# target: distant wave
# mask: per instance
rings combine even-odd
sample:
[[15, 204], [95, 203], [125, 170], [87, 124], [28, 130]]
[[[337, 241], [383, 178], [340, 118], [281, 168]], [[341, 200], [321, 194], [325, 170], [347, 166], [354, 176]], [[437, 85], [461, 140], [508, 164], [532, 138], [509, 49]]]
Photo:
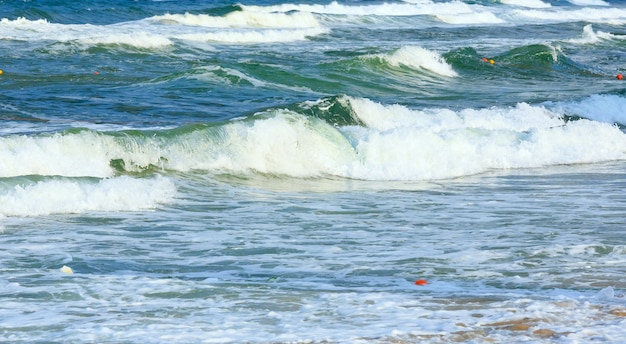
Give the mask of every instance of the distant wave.
[[567, 0], [571, 3], [575, 5], [584, 6], [608, 6], [611, 5], [607, 2], [603, 0]]
[[87, 24], [62, 24], [50, 23], [44, 19], [34, 20], [19, 18], [14, 20], [2, 19], [0, 25], [4, 30], [0, 31], [0, 38], [24, 41], [72, 42], [89, 45], [100, 44], [113, 44], [133, 46], [139, 48], [160, 48], [174, 44], [168, 36], [131, 26], [124, 27], [119, 25], [100, 26]]
[[551, 7], [551, 5], [541, 0], [500, 0], [501, 3], [504, 4], [517, 6], [533, 8], [547, 8]]
[[133, 22], [128, 22], [111, 25], [69, 24], [51, 23], [43, 19], [33, 20], [22, 18], [11, 20], [5, 18], [0, 21], [0, 39], [48, 43], [67, 42], [88, 46], [99, 45], [115, 45], [146, 49], [161, 49], [174, 45], [176, 41], [208, 42], [219, 43], [271, 43], [300, 41], [326, 33], [330, 30], [319, 25], [311, 15], [307, 13], [262, 15], [251, 13], [234, 12], [226, 17], [212, 17], [205, 15], [166, 15]]
[[595, 23], [626, 24], [626, 9], [605, 7], [602, 1], [578, 0], [569, 5], [553, 7], [541, 0], [502, 0], [499, 5], [488, 5], [470, 4], [458, 1], [437, 2], [421, 1], [359, 5], [343, 4], [335, 1], [327, 4], [288, 4], [261, 6], [233, 5], [226, 13], [217, 15], [184, 13], [163, 14], [138, 20], [107, 25], [51, 23], [44, 19], [4, 18], [0, 20], [0, 39], [37, 42], [69, 42], [84, 45], [106, 45], [132, 47], [142, 49], [163, 49], [181, 42], [231, 43], [245, 44], [264, 43], [280, 43], [305, 40], [329, 33], [336, 27], [374, 23], [381, 21], [407, 27], [443, 25], [521, 25], [533, 23], [585, 21]]
[[584, 26], [581, 37], [568, 40], [567, 42], [571, 43], [580, 44], [591, 44], [598, 43], [602, 41], [608, 41], [616, 39], [626, 40], [626, 36], [622, 35], [617, 35], [601, 31], [594, 31], [592, 24]]
[[322, 28], [312, 28], [310, 29], [277, 29], [251, 30], [239, 31], [235, 30], [201, 33], [189, 33], [176, 35], [175, 38], [183, 40], [205, 42], [232, 43], [271, 43], [288, 42], [303, 41], [309, 38], [327, 33], [329, 30]]
[[559, 10], [541, 10], [537, 9], [529, 10], [517, 10], [513, 12], [514, 17], [530, 19], [536, 22], [564, 22], [583, 21], [595, 23], [604, 23], [622, 25], [626, 22], [626, 9], [608, 8], [584, 7], [582, 8], [559, 8]]
[[461, 25], [493, 24], [501, 24], [506, 22], [495, 14], [487, 11], [483, 11], [481, 12], [460, 13], [456, 14], [439, 14], [435, 15], [436, 18], [443, 22], [448, 24]]
[[[406, 1], [402, 3], [388, 3], [361, 5], [348, 5], [334, 1], [327, 4], [286, 4], [263, 6], [241, 6], [247, 11], [262, 13], [311, 13], [324, 16], [326, 21], [340, 23], [359, 22], [358, 17], [368, 16], [387, 17], [429, 16], [447, 24], [458, 25], [522, 24], [530, 21], [536, 23], [548, 21], [557, 21], [561, 22], [587, 20], [592, 22], [615, 23], [623, 22], [626, 18], [623, 10], [607, 9], [600, 8], [609, 4], [601, 0], [570, 0], [570, 6], [563, 6], [553, 7], [550, 3], [540, 0], [500, 0], [498, 3], [506, 6], [488, 6], [457, 1], [440, 2], [424, 1]], [[327, 16], [340, 16], [333, 20]]]
[[388, 54], [381, 54], [374, 56], [382, 59], [392, 66], [404, 66], [418, 70], [423, 70], [443, 76], [454, 77], [458, 75], [439, 53], [416, 46], [404, 46]]
[[471, 12], [469, 5], [459, 2], [449, 2], [435, 3], [431, 2], [407, 3], [387, 3], [367, 5], [350, 5], [342, 4], [336, 1], [333, 1], [328, 4], [285, 4], [265, 6], [242, 6], [242, 8], [257, 12], [264, 12], [268, 13], [279, 12], [283, 13], [296, 11], [301, 12], [307, 12], [319, 14], [347, 15], [356, 16], [372, 15], [385, 16], [404, 16], [427, 15], [432, 15], [440, 13], [447, 13], [454, 14]]
[[[462, 74], [468, 73], [472, 74], [479, 73], [484, 76], [503, 78], [522, 75], [535, 76], [541, 74], [548, 76], [571, 75], [596, 75], [601, 76], [596, 67], [583, 64], [573, 60], [565, 54], [559, 44], [532, 44], [515, 47], [488, 58], [480, 54], [472, 47], [459, 48], [443, 54], [446, 60], [457, 73]], [[485, 63], [489, 60], [493, 60], [494, 64]]]
[[231, 12], [223, 16], [213, 16], [202, 14], [192, 14], [188, 13], [182, 14], [169, 14], [153, 17], [152, 20], [167, 23], [177, 23], [191, 26], [208, 27], [235, 28], [312, 28], [321, 26], [312, 14], [305, 12], [283, 13], [271, 13], [245, 10]]

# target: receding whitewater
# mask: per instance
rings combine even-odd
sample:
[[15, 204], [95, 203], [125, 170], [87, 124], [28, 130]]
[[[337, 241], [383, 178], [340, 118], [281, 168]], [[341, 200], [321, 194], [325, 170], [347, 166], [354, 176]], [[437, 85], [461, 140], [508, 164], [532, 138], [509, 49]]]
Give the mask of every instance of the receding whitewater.
[[0, 341], [10, 343], [276, 343], [299, 342], [326, 343], [618, 343], [626, 336], [626, 132], [626, 88], [623, 80], [626, 8], [621, 1], [596, 0], [406, 1], [244, 1], [237, 5], [227, 2], [163, 1], [119, 2], [0, 2], [0, 284]]

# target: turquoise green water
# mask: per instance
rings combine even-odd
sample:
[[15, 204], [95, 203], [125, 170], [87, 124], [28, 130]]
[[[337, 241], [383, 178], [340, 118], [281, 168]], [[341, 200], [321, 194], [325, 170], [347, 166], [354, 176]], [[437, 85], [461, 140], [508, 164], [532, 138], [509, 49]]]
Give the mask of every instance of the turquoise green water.
[[0, 2], [0, 202], [0, 342], [197, 342], [236, 343], [313, 342], [317, 343], [474, 342], [536, 343], [619, 342], [624, 334], [626, 244], [623, 236], [626, 100], [622, 81], [626, 8], [620, 2], [600, 1], [420, 1], [249, 2], [238, 5], [228, 2]]

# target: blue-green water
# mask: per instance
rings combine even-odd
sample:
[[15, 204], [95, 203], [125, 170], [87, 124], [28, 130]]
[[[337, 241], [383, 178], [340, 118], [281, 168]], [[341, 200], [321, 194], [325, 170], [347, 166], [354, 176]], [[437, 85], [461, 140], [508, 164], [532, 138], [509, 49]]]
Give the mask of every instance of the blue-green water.
[[5, 342], [228, 343], [320, 342], [339, 343], [542, 342], [546, 343], [619, 342], [625, 336], [626, 208], [626, 81], [616, 77], [626, 71], [626, 6], [622, 2], [594, 0], [404, 1], [210, 1], [58, 1], [0, 1], [0, 340]]

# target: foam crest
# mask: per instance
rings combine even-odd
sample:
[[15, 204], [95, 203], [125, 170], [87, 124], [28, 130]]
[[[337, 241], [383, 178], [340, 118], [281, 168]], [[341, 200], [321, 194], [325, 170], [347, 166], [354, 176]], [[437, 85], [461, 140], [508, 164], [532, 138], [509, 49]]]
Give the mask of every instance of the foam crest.
[[189, 33], [177, 35], [176, 38], [189, 41], [202, 42], [233, 43], [246, 43], [250, 44], [257, 43], [279, 43], [300, 41], [304, 41], [312, 37], [324, 34], [329, 31], [324, 28], [313, 28], [309, 29], [273, 29], [251, 30], [226, 30], [214, 32], [198, 33]]
[[[273, 14], [248, 12], [234, 12], [224, 17], [213, 17], [205, 15], [168, 15], [135, 22], [128, 22], [103, 26], [86, 24], [82, 25], [68, 25], [49, 23], [44, 20], [31, 21], [22, 18], [12, 21], [3, 18], [0, 24], [0, 39], [9, 39], [31, 41], [73, 42], [86, 45], [122, 45], [145, 49], [159, 49], [173, 45], [175, 40], [194, 42], [241, 43], [276, 43], [302, 41], [312, 37], [327, 33], [328, 29], [321, 27], [310, 13], [279, 13]], [[198, 30], [198, 26], [208, 27], [203, 30]], [[175, 25], [165, 25], [168, 23], [175, 23]]]
[[[523, 103], [513, 107], [454, 110], [439, 108], [415, 110], [399, 105], [384, 105], [367, 99], [346, 97], [336, 100], [350, 111], [360, 125], [335, 126], [322, 119], [283, 109], [269, 110], [251, 117], [226, 122], [218, 125], [193, 127], [153, 133], [127, 132], [106, 134], [85, 130], [73, 133], [32, 136], [13, 136], [0, 138], [0, 177], [39, 175], [108, 177], [113, 175], [150, 170], [187, 172], [200, 171], [241, 175], [256, 173], [304, 178], [326, 176], [372, 180], [422, 180], [450, 178], [480, 173], [494, 169], [529, 168], [561, 164], [600, 162], [626, 158], [626, 135], [611, 123], [626, 121], [622, 110], [626, 102], [619, 96], [594, 96], [577, 103], [549, 104], [545, 106], [535, 106]], [[564, 120], [568, 114], [588, 119]]]
[[48, 180], [25, 186], [17, 186], [5, 193], [0, 195], [0, 215], [7, 216], [37, 216], [53, 214], [59, 214], [82, 213], [90, 211], [138, 211], [156, 208], [159, 204], [172, 202], [176, 194], [176, 188], [173, 182], [166, 178], [160, 177], [149, 179], [135, 179], [128, 177], [117, 177], [119, 178], [104, 179], [95, 184], [84, 181], [64, 180]]
[[536, 20], [554, 22], [564, 22], [577, 21], [597, 23], [622, 24], [626, 22], [626, 9], [614, 8], [599, 8], [585, 7], [571, 10], [570, 9], [548, 10], [520, 10], [514, 11], [514, 15], [518, 17]]
[[0, 137], [0, 177], [10, 177], [24, 175], [46, 175], [107, 177], [111, 175], [112, 171], [107, 157], [112, 143], [91, 132], [85, 132], [75, 135], [65, 135], [57, 134], [50, 136], [12, 136]]
[[456, 25], [489, 24], [499, 24], [504, 22], [484, 6], [472, 5], [457, 1], [443, 2], [421, 1], [406, 1], [402, 3], [386, 3], [357, 6], [340, 4], [336, 1], [326, 5], [320, 4], [285, 4], [270, 6], [242, 6], [250, 11], [269, 13], [314, 13], [323, 16], [324, 20], [332, 22], [336, 20], [342, 23], [354, 21], [362, 23], [357, 17], [370, 17], [377, 16], [394, 17], [417, 16], [432, 16], [446, 23]]
[[[52, 39], [64, 41], [71, 39], [73, 37], [72, 32], [81, 26], [75, 25], [64, 25], [49, 23], [46, 19], [30, 20], [21, 17], [14, 20], [10, 20], [6, 18], [0, 19], [0, 39], [23, 40], [50, 40]], [[64, 26], [65, 30], [61, 30]]]
[[233, 171], [239, 173], [248, 173], [253, 171], [267, 174], [286, 175], [297, 177], [313, 177], [323, 175], [344, 175], [345, 163], [354, 159], [352, 148], [341, 133], [335, 128], [323, 121], [315, 118], [310, 118], [285, 110], [275, 110], [251, 121], [239, 121], [231, 123], [220, 129], [219, 135], [220, 139], [219, 146], [209, 145], [205, 151], [206, 165], [196, 167], [220, 171]]
[[154, 166], [164, 168], [162, 151], [167, 145], [162, 138], [150, 138], [140, 135], [133, 136], [124, 134], [115, 136], [87, 130], [83, 130], [76, 133], [59, 133], [51, 135], [19, 136], [0, 137], [0, 178], [30, 175], [76, 177], [95, 177], [102, 178], [114, 176], [115, 172], [112, 162], [122, 163], [125, 170], [130, 171], [140, 171]]
[[607, 2], [603, 0], [568, 0], [570, 3], [579, 6], [609, 6], [611, 5]]
[[[385, 105], [359, 98], [343, 98], [364, 126], [333, 127], [325, 122], [285, 110], [273, 110], [251, 120], [233, 122], [218, 129], [219, 134], [210, 134], [219, 141], [198, 145], [199, 152], [171, 155], [179, 157], [183, 155], [195, 158], [182, 166], [237, 174], [254, 172], [299, 177], [333, 176], [369, 180], [426, 180], [452, 178], [480, 173], [495, 169], [529, 168], [561, 164], [598, 162], [625, 158], [626, 135], [613, 125], [589, 120], [563, 121], [562, 114], [540, 106], [532, 106], [524, 103], [508, 108], [470, 109], [455, 111], [444, 109], [415, 110], [399, 105]], [[181, 139], [185, 142], [203, 142], [197, 138], [190, 136]], [[588, 144], [589, 140], [595, 142], [593, 146]], [[193, 135], [205, 135], [199, 131]]]
[[500, 0], [500, 2], [504, 4], [523, 7], [534, 8], [548, 8], [552, 6], [550, 4], [540, 0]]
[[450, 77], [454, 77], [458, 75], [449, 64], [446, 63], [442, 56], [438, 53], [421, 47], [413, 46], [405, 46], [388, 55], [384, 55], [381, 57], [393, 66], [406, 66], [418, 70], [425, 70], [440, 75]]
[[85, 37], [81, 37], [76, 39], [78, 42], [90, 45], [99, 44], [117, 44], [130, 46], [147, 49], [156, 49], [166, 47], [171, 45], [174, 43], [169, 38], [161, 35], [144, 32], [128, 33], [122, 33], [115, 31], [113, 31], [108, 34], [100, 36], [92, 35]]
[[606, 40], [611, 40], [619, 37], [612, 34], [600, 31], [594, 31], [592, 25], [591, 24], [584, 26], [582, 36], [579, 38], [571, 39], [566, 42], [577, 44], [592, 44], [600, 42]]
[[428, 130], [437, 132], [470, 128], [492, 130], [508, 130], [521, 132], [540, 127], [553, 127], [562, 125], [563, 121], [556, 114], [542, 107], [536, 107], [523, 103], [511, 108], [466, 109], [459, 111], [438, 108], [421, 110], [414, 110], [401, 105], [385, 105], [362, 98], [346, 98], [360, 120], [364, 122], [367, 127], [379, 131], [387, 131], [409, 127], [421, 130]]
[[250, 120], [241, 120], [225, 123], [220, 126], [193, 130], [176, 134], [161, 132], [154, 136], [137, 132], [112, 135], [85, 130], [77, 133], [31, 136], [12, 136], [0, 138], [0, 177], [10, 177], [34, 175], [44, 176], [87, 177], [109, 177], [121, 172], [139, 172], [152, 168], [181, 171], [200, 170], [243, 173], [256, 172], [307, 177], [322, 174], [338, 174], [336, 169], [342, 166], [350, 147], [339, 132], [324, 121], [289, 112], [278, 111], [270, 113], [267, 118], [255, 117]]
[[51, 25], [48, 21], [44, 19], [32, 20], [27, 19], [23, 17], [19, 17], [18, 19], [12, 20], [5, 18], [0, 19], [0, 26], [7, 28], [15, 28], [29, 30], [35, 27], [47, 27]]
[[[497, 108], [480, 110], [468, 109], [457, 112], [445, 109], [413, 110], [397, 105], [382, 105], [363, 99], [350, 99], [358, 118], [366, 123], [366, 128], [358, 127], [346, 128], [345, 133], [351, 140], [359, 157], [359, 163], [353, 165], [349, 176], [355, 178], [388, 180], [393, 179], [417, 180], [450, 178], [484, 172], [493, 169], [526, 168], [560, 164], [587, 163], [618, 159], [623, 159], [626, 155], [623, 148], [626, 143], [626, 135], [613, 125], [585, 120], [565, 123], [558, 114], [545, 108], [521, 104], [513, 108]], [[598, 143], [592, 147], [588, 144], [589, 140]]]
[[413, 3], [387, 3], [357, 6], [353, 5], [345, 5], [334, 1], [329, 4], [284, 4], [269, 6], [241, 6], [246, 10], [269, 13], [276, 12], [307, 12], [321, 14], [357, 16], [404, 16], [427, 15], [434, 15], [442, 13], [452, 14], [473, 13], [471, 6], [459, 1], [445, 2], [441, 2], [421, 1]]
[[612, 124], [615, 123], [626, 125], [626, 98], [615, 95], [593, 95], [580, 101], [559, 103], [554, 106], [555, 109], [569, 115], [582, 117], [593, 120]]
[[229, 28], [306, 28], [319, 27], [319, 23], [311, 13], [304, 12], [282, 13], [271, 13], [245, 10], [233, 12], [221, 17], [212, 16], [203, 14], [169, 14], [153, 17], [154, 20], [165, 22], [173, 22], [185, 25], [206, 27]]
[[471, 13], [463, 13], [451, 15], [446, 15], [440, 14], [436, 15], [436, 18], [446, 23], [456, 25], [488, 24], [498, 24], [505, 23], [505, 21], [499, 18], [494, 14], [490, 12], [475, 12]]
[[0, 20], [0, 26], [6, 30], [0, 30], [0, 38], [29, 41], [41, 41], [74, 42], [90, 45], [99, 44], [119, 44], [149, 49], [166, 47], [174, 43], [166, 35], [157, 32], [153, 32], [133, 23], [128, 23], [104, 26], [87, 24], [62, 24], [50, 23], [45, 20], [35, 20], [33, 21], [21, 18], [12, 21], [7, 19]]

